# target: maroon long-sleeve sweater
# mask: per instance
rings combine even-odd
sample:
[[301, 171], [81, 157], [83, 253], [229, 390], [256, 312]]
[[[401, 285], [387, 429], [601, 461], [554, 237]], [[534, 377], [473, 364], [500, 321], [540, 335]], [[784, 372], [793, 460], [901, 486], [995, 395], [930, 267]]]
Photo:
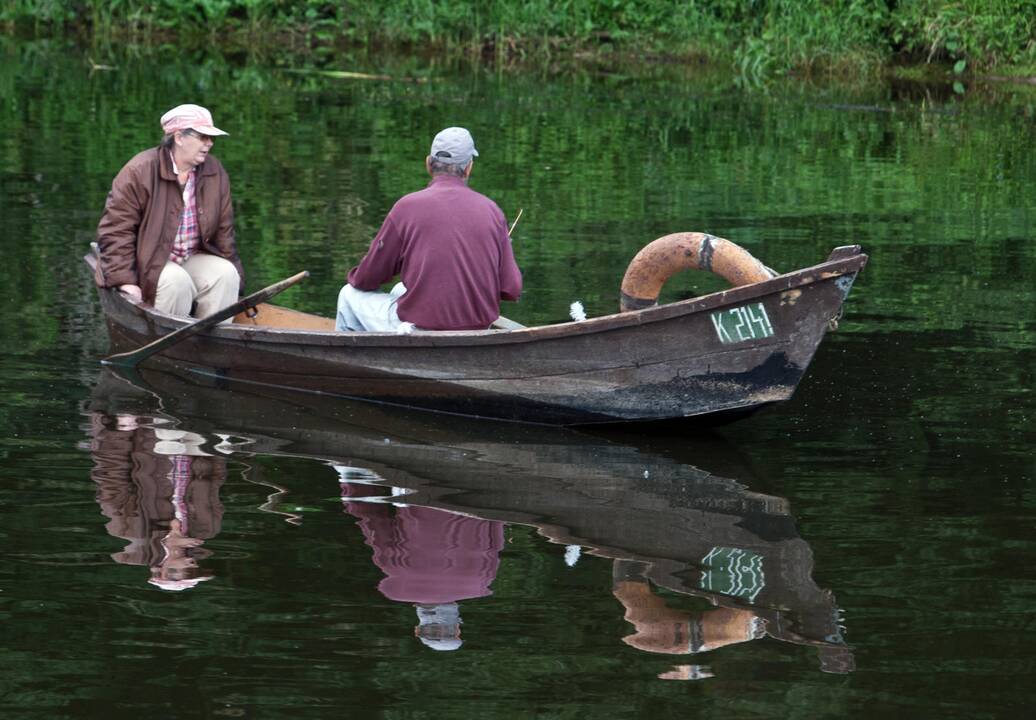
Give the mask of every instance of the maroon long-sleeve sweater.
[[499, 300], [518, 300], [522, 287], [522, 277], [514, 257], [504, 214], [493, 201], [468, 187], [462, 178], [438, 174], [426, 189], [403, 196], [390, 210], [364, 258], [348, 275], [348, 282], [359, 290], [374, 290], [398, 275], [408, 290], [396, 305], [399, 318], [422, 329], [435, 330], [485, 329], [499, 316]]

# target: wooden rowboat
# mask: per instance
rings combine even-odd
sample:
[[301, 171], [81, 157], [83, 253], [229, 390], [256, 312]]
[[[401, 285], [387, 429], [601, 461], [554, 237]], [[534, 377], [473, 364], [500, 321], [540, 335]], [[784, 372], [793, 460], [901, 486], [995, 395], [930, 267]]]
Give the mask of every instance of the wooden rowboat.
[[[448, 413], [554, 425], [570, 425], [661, 420], [692, 417], [721, 422], [791, 397], [828, 329], [835, 324], [856, 276], [868, 259], [855, 245], [836, 248], [825, 262], [764, 280], [690, 299], [580, 321], [536, 327], [515, 325], [478, 331], [417, 331], [410, 334], [334, 332], [332, 319], [268, 304], [259, 305], [256, 317], [237, 316], [233, 322], [192, 337], [157, 354], [152, 362], [172, 363], [194, 372], [232, 380]], [[161, 313], [112, 289], [99, 290], [114, 350], [132, 350], [185, 326], [190, 321]], [[85, 258], [92, 271], [97, 259], [92, 253]]]

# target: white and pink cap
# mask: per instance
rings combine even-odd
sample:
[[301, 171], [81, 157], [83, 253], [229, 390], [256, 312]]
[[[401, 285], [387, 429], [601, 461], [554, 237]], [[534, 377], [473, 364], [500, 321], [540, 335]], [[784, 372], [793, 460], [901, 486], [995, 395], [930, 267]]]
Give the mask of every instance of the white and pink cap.
[[190, 129], [202, 134], [210, 136], [224, 136], [230, 134], [214, 126], [211, 114], [206, 108], [192, 104], [184, 104], [171, 109], [161, 117], [160, 122], [163, 132], [167, 135], [177, 132]]

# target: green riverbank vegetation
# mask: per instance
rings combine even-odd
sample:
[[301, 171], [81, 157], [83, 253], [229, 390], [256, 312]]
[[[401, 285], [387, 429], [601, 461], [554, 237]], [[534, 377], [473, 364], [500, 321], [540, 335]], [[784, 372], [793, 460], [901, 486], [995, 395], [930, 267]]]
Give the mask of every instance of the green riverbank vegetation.
[[587, 0], [338, 0], [0, 0], [0, 25], [8, 34], [74, 34], [93, 44], [132, 42], [217, 47], [232, 51], [268, 46], [302, 52], [328, 52], [339, 46], [387, 46], [408, 51], [478, 55], [497, 60], [613, 55], [620, 58], [732, 64], [741, 74], [759, 77], [782, 73], [862, 73], [900, 64], [931, 65], [948, 74], [1026, 75], [1036, 73], [1036, 0]]

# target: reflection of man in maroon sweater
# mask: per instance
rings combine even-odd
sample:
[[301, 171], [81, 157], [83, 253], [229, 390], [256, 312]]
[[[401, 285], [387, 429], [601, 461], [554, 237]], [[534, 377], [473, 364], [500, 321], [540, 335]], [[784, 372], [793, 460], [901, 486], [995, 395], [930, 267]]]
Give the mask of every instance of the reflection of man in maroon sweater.
[[386, 575], [377, 587], [383, 595], [392, 600], [417, 604], [420, 623], [415, 632], [425, 644], [441, 651], [460, 647], [460, 620], [456, 602], [493, 594], [490, 588], [499, 567], [499, 553], [504, 543], [504, 523], [459, 515], [436, 509], [418, 506], [401, 506], [380, 502], [356, 502], [349, 499], [382, 495], [388, 488], [343, 482], [341, 486], [345, 509], [358, 520], [367, 542], [373, 549], [373, 561]]
[[[477, 152], [469, 132], [462, 128], [446, 128], [434, 138], [425, 167], [433, 179], [426, 189], [404, 196], [391, 209], [361, 263], [351, 270], [339, 297], [336, 329], [396, 332], [403, 321], [424, 330], [459, 330], [486, 329], [499, 315], [499, 300], [517, 300], [522, 290], [522, 278], [513, 254], [505, 216], [493, 201], [467, 186]], [[374, 291], [397, 275], [401, 281], [389, 294]]]

